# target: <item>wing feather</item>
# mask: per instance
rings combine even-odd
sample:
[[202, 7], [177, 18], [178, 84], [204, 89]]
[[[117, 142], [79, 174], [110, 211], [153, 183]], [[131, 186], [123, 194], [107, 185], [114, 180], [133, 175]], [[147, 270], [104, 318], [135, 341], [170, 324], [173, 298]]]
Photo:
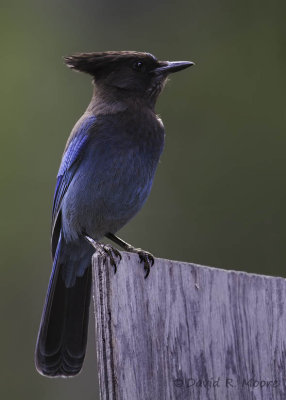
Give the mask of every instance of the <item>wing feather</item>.
[[[58, 173], [53, 203], [52, 216], [52, 234], [54, 234], [55, 228], [61, 209], [63, 199], [78, 167], [84, 150], [89, 138], [89, 132], [96, 119], [96, 116], [88, 116], [81, 119], [75, 129], [72, 133], [67, 143]], [[53, 238], [53, 242], [56, 246], [58, 240]], [[59, 232], [59, 229], [55, 230]]]

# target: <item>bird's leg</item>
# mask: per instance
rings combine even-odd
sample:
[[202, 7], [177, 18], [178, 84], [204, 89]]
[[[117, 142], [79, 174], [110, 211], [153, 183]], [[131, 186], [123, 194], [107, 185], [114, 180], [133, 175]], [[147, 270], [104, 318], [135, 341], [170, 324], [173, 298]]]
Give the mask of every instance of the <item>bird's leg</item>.
[[95, 248], [97, 254], [100, 256], [104, 263], [106, 262], [109, 257], [110, 262], [114, 269], [114, 273], [116, 273], [117, 269], [117, 260], [116, 262], [115, 257], [119, 258], [119, 263], [122, 257], [119, 251], [111, 246], [112, 245], [106, 244], [106, 245], [96, 241], [87, 235], [85, 234], [84, 236], [87, 241]]
[[105, 236], [121, 247], [125, 250], [129, 252], [136, 253], [138, 254], [141, 264], [143, 261], [144, 265], [144, 269], [146, 273], [145, 275], [145, 279], [147, 278], [150, 272], [150, 267], [153, 266], [154, 262], [154, 258], [152, 254], [139, 248], [136, 248], [129, 244], [124, 241], [115, 235], [111, 233], [107, 233]]

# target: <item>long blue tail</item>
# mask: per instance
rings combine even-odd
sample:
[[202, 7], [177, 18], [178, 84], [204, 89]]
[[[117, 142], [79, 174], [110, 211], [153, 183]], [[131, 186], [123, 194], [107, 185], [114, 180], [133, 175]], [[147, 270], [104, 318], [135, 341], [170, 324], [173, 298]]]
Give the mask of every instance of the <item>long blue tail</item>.
[[89, 314], [89, 308], [91, 293], [91, 257], [92, 253], [90, 247], [83, 243], [82, 246], [71, 247], [67, 245], [60, 234], [54, 260], [53, 267], [41, 321], [37, 343], [35, 357], [36, 367], [40, 373], [51, 377], [62, 376], [73, 376], [80, 372], [85, 355], [87, 339]]

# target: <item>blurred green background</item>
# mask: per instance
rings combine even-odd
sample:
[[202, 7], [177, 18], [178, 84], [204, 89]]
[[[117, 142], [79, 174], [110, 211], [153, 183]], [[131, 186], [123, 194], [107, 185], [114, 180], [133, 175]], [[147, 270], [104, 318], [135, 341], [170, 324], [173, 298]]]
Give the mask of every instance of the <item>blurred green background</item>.
[[95, 381], [96, 371], [95, 348], [93, 340], [89, 341], [87, 358], [82, 375], [70, 380], [53, 380], [41, 377], [34, 369], [33, 353], [45, 294], [51, 269], [50, 250], [50, 215], [55, 179], [61, 156], [69, 132], [89, 102], [92, 91], [90, 77], [70, 71], [63, 64], [61, 56], [81, 51], [128, 50], [150, 51], [160, 59], [196, 61], [196, 66], [173, 76], [158, 103], [157, 110], [163, 119], [167, 134], [166, 146], [150, 197], [141, 213], [121, 232], [121, 236], [135, 245], [149, 250], [156, 256], [264, 274], [286, 276], [285, 227], [285, 151], [286, 145], [285, 78], [286, 46], [285, 1], [148, 1], [121, 1], [109, 0], [87, 1], [2, 1], [0, 18], [1, 62], [1, 228], [1, 320], [1, 399], [97, 399]]

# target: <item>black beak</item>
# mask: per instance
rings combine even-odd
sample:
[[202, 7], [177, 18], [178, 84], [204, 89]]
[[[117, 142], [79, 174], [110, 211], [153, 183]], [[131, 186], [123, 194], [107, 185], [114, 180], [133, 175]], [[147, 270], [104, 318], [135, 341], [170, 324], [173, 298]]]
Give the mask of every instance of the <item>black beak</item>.
[[155, 68], [156, 69], [152, 71], [157, 74], [167, 74], [177, 72], [181, 70], [185, 69], [195, 64], [193, 62], [185, 61], [175, 61], [177, 62], [161, 61], [163, 62], [159, 62], [159, 67]]

